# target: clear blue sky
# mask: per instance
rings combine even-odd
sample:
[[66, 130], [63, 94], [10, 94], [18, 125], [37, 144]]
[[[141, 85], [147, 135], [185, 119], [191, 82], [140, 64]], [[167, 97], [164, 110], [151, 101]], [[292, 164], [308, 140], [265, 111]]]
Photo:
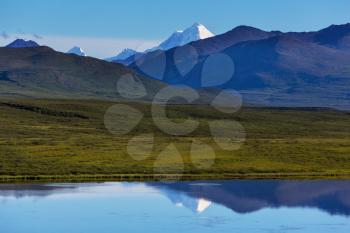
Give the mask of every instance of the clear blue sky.
[[222, 33], [242, 24], [256, 27], [267, 30], [298, 31], [316, 30], [332, 24], [342, 24], [350, 21], [350, 0], [344, 0], [175, 0], [170, 1], [159, 0], [48, 0], [0, 0], [0, 33], [7, 35], [22, 33], [47, 36], [78, 37], [91, 37], [150, 40], [151, 41], [162, 40], [175, 30], [186, 28], [195, 22], [199, 22], [205, 25], [215, 34]]

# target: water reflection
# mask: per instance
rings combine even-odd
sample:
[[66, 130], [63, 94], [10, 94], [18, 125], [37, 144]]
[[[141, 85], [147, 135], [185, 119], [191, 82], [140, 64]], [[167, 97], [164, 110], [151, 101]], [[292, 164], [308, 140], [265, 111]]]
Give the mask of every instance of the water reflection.
[[69, 232], [86, 233], [109, 232], [143, 232], [162, 233], [167, 232], [196, 233], [229, 232], [242, 233], [279, 232], [326, 233], [331, 232], [348, 233], [350, 226], [350, 181], [276, 181], [237, 181], [211, 182], [145, 183], [99, 183], [71, 184], [15, 185], [0, 185], [0, 232], [11, 233], [56, 233]]
[[166, 183], [155, 182], [147, 183], [123, 183], [77, 184], [45, 184], [23, 185], [0, 185], [0, 199], [13, 198], [17, 199], [34, 197], [38, 198], [43, 197], [81, 197], [82, 195], [109, 196], [115, 196], [150, 195], [155, 194], [168, 198], [176, 207], [185, 207], [195, 212], [199, 213], [204, 212], [211, 204], [221, 205], [226, 207], [237, 213], [251, 213], [266, 208], [277, 208], [286, 207], [295, 208], [299, 207], [308, 208], [317, 208], [332, 215], [337, 215], [350, 216], [350, 181], [289, 181], [269, 180], [267, 181], [257, 180], [255, 181], [234, 181], [202, 182], [190, 182]]

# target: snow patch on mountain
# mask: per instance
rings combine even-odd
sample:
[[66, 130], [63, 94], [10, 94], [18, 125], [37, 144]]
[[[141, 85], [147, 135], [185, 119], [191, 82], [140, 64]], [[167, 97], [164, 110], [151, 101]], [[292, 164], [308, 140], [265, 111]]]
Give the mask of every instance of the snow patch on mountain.
[[104, 60], [111, 61], [119, 61], [124, 60], [134, 55], [139, 52], [129, 48], [127, 48], [125, 49], [116, 56], [108, 58], [107, 58]]

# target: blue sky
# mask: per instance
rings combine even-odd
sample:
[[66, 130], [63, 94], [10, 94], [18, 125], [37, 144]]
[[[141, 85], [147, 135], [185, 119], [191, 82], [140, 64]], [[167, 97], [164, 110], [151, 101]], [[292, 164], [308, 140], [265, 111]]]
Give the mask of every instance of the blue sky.
[[0, 40], [0, 45], [3, 45], [15, 37], [26, 37], [30, 39], [34, 34], [41, 36], [36, 38], [40, 44], [47, 44], [59, 50], [65, 50], [75, 45], [82, 46], [90, 55], [100, 57], [113, 55], [126, 46], [141, 50], [155, 44], [164, 39], [175, 30], [186, 28], [196, 22], [202, 23], [216, 35], [227, 31], [238, 25], [245, 25], [254, 26], [265, 30], [304, 31], [316, 30], [334, 24], [342, 24], [350, 21], [350, 0], [344, 0], [215, 0], [179, 0], [175, 1], [155, 0], [60, 0], [0, 0], [0, 32], [2, 36]]

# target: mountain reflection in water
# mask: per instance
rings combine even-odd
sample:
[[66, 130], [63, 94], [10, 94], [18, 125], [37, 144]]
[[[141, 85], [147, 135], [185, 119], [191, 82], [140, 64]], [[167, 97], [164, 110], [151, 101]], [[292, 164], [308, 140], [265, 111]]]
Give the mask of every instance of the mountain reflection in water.
[[350, 216], [350, 181], [264, 181], [258, 180], [256, 181], [226, 181], [203, 183], [180, 182], [180, 183], [169, 184], [149, 183], [149, 185], [163, 191], [168, 196], [170, 195], [166, 193], [176, 193], [178, 196], [181, 193], [198, 200], [203, 199], [218, 204], [220, 204], [238, 213], [247, 213], [256, 211], [264, 208], [293, 207], [315, 207], [331, 214], [335, 214]]
[[122, 182], [114, 183], [86, 184], [44, 184], [22, 185], [0, 185], [0, 198], [8, 198], [41, 197], [59, 195], [77, 195], [82, 193], [89, 194], [102, 194], [107, 195], [136, 193], [140, 191], [154, 192], [162, 195], [169, 199], [173, 204], [179, 207], [185, 206], [195, 212], [203, 212], [213, 203], [227, 207], [237, 213], [250, 213], [265, 208], [294, 207], [300, 207], [317, 208], [332, 215], [337, 215], [350, 216], [350, 181], [291, 181], [269, 180], [253, 180], [251, 181], [228, 181], [194, 182], [160, 183], [162, 182], [138, 183], [130, 183]]

